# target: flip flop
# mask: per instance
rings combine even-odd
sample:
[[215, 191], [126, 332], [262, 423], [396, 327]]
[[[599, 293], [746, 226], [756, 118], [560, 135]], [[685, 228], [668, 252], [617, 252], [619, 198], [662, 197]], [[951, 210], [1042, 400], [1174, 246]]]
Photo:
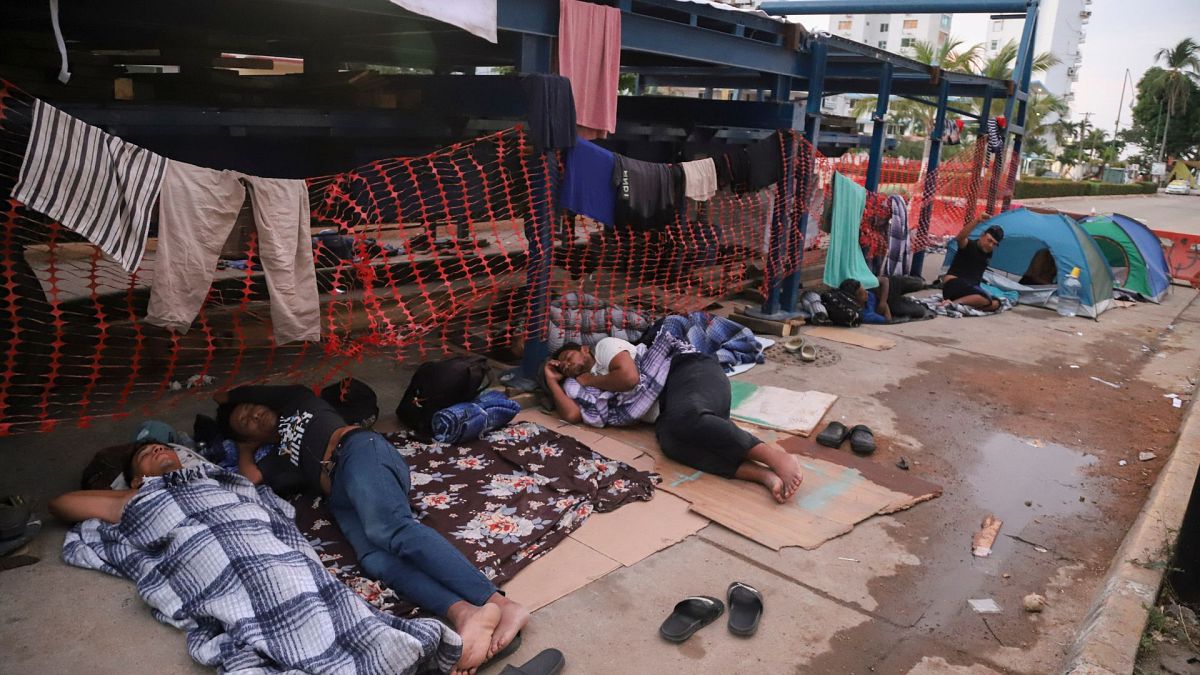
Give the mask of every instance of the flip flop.
[[836, 421], [829, 423], [825, 429], [817, 437], [817, 442], [824, 446], [832, 448], [839, 448], [850, 432], [845, 425]]
[[852, 451], [857, 454], [862, 455], [871, 455], [876, 449], [876, 443], [872, 432], [866, 425], [857, 425], [849, 430], [849, 435]]
[[672, 612], [662, 624], [659, 631], [661, 636], [668, 641], [679, 643], [684, 642], [700, 629], [716, 620], [724, 611], [724, 605], [719, 599], [708, 596], [694, 596], [685, 599], [676, 604]]
[[546, 649], [521, 666], [506, 665], [499, 675], [556, 675], [561, 672], [565, 664], [565, 657], [559, 649]]
[[762, 594], [756, 589], [741, 582], [734, 582], [728, 587], [727, 596], [729, 608], [728, 630], [733, 634], [746, 637], [754, 635], [757, 630], [763, 611], [763, 601]]
[[799, 337], [784, 343], [783, 348], [790, 353], [798, 353], [803, 362], [812, 362], [816, 360], [816, 352], [815, 347], [807, 342], [805, 338]]

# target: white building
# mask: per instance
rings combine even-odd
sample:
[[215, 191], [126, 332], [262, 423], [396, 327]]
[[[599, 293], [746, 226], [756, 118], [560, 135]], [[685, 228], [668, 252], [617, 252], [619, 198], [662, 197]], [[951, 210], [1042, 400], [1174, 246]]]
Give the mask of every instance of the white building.
[[[1070, 104], [1074, 97], [1072, 90], [1082, 63], [1080, 45], [1086, 40], [1086, 27], [1090, 17], [1092, 0], [1042, 0], [1034, 48], [1034, 54], [1051, 53], [1061, 61], [1043, 73], [1033, 75], [1034, 79], [1041, 82], [1050, 93], [1063, 98]], [[1011, 40], [1019, 45], [1024, 25], [1024, 18], [1018, 19], [996, 19], [989, 22], [984, 48], [987, 55], [993, 55]]]
[[905, 53], [916, 41], [924, 41], [940, 48], [950, 37], [953, 14], [917, 14], [831, 15], [829, 33], [896, 53]]

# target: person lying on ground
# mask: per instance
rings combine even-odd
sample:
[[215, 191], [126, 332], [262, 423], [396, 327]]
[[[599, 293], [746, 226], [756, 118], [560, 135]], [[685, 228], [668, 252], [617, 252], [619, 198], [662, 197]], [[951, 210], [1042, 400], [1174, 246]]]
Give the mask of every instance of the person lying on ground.
[[998, 225], [989, 226], [978, 240], [970, 240], [969, 235], [979, 221], [965, 225], [955, 238], [959, 248], [947, 272], [943, 277], [943, 299], [985, 311], [993, 312], [1001, 309], [1001, 303], [982, 288], [983, 276], [994, 251], [1004, 237], [1004, 230]]
[[405, 620], [379, 612], [329, 573], [294, 522], [294, 509], [265, 486], [256, 489], [245, 477], [207, 462], [186, 469], [171, 446], [149, 441], [135, 448], [123, 470], [131, 490], [82, 490], [64, 494], [49, 502], [50, 513], [64, 522], [75, 524], [64, 542], [63, 558], [67, 563], [131, 579], [158, 620], [186, 631], [189, 654], [199, 663], [228, 672], [384, 673], [451, 673], [461, 655], [462, 641], [449, 627], [434, 619]]
[[[284, 494], [302, 491], [328, 495], [331, 512], [367, 574], [388, 584], [400, 595], [424, 609], [446, 617], [463, 638], [463, 654], [458, 669], [469, 673], [507, 646], [529, 620], [527, 609], [509, 600], [441, 534], [417, 521], [410, 504], [411, 479], [408, 465], [391, 443], [378, 433], [347, 424], [332, 407], [306, 387], [299, 385], [239, 387], [219, 396], [217, 420], [224, 434], [239, 444], [239, 471], [254, 483], [264, 482]], [[254, 462], [254, 450], [264, 443], [278, 444], [278, 451]]]
[[846, 279], [839, 286], [840, 290], [854, 299], [862, 310], [863, 322], [873, 324], [886, 324], [894, 322], [898, 318], [922, 319], [926, 314], [925, 308], [905, 295], [925, 288], [924, 280], [918, 277], [906, 275], [877, 276], [879, 287], [871, 291], [864, 288], [860, 282], [854, 279]]
[[584, 422], [597, 427], [633, 424], [638, 421], [653, 421], [660, 446], [668, 458], [708, 473], [761, 483], [780, 504], [793, 498], [804, 476], [797, 459], [775, 444], [766, 444], [731, 422], [731, 386], [719, 362], [714, 357], [693, 351], [686, 343], [663, 331], [649, 348], [635, 346], [619, 338], [604, 338], [594, 350], [572, 343], [565, 344], [544, 366], [544, 377], [558, 415], [570, 423]]

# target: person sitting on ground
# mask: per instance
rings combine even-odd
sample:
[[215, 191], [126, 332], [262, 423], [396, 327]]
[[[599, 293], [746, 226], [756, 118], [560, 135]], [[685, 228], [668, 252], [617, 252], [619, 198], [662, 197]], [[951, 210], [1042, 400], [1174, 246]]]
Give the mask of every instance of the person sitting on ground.
[[1001, 307], [1001, 303], [982, 288], [983, 276], [994, 251], [1004, 237], [1004, 230], [998, 225], [989, 226], [978, 240], [970, 240], [969, 235], [978, 223], [969, 223], [954, 237], [959, 247], [947, 273], [943, 277], [943, 299], [970, 307], [990, 312], [998, 311]]
[[[653, 421], [660, 446], [667, 457], [702, 471], [725, 477], [757, 482], [765, 486], [778, 503], [784, 503], [794, 496], [804, 477], [797, 459], [775, 444], [765, 443], [734, 424], [730, 418], [732, 401], [729, 381], [716, 357], [685, 350], [671, 357], [664, 383], [649, 412], [640, 416], [641, 421]], [[586, 412], [580, 402], [568, 395], [563, 383], [571, 377], [580, 385], [617, 393], [633, 392], [643, 380], [651, 377], [649, 359], [643, 356], [644, 369], [639, 369], [639, 348], [621, 339], [609, 337], [601, 340], [593, 350], [574, 343], [564, 344], [544, 366], [544, 377], [558, 415], [570, 423], [585, 422], [593, 426], [603, 426], [612, 421]], [[661, 332], [650, 349], [657, 347], [660, 340], [674, 340], [673, 336]], [[654, 387], [641, 387], [652, 395]]]
[[873, 290], [868, 290], [856, 279], [846, 279], [838, 286], [841, 291], [854, 299], [862, 310], [862, 319], [864, 323], [875, 324], [889, 324], [900, 318], [923, 319], [926, 315], [926, 309], [918, 303], [906, 297], [907, 293], [919, 291], [925, 288], [924, 280], [919, 277], [907, 275], [886, 275], [877, 277], [880, 286]]
[[[217, 421], [224, 434], [239, 444], [239, 471], [254, 483], [265, 482], [283, 495], [303, 491], [328, 495], [331, 512], [367, 574], [388, 584], [400, 595], [424, 609], [448, 618], [463, 639], [463, 654], [459, 669], [469, 673], [507, 646], [530, 618], [527, 609], [503, 596], [489, 580], [440, 534], [416, 520], [408, 496], [412, 485], [408, 466], [392, 444], [378, 433], [347, 424], [331, 405], [302, 385], [241, 386], [215, 398], [219, 404]], [[278, 451], [254, 462], [255, 449], [266, 443], [278, 444]]]
[[294, 522], [294, 509], [266, 487], [256, 489], [244, 476], [204, 461], [186, 468], [176, 451], [167, 445], [151, 440], [137, 446], [129, 455], [122, 472], [131, 489], [98, 489], [69, 492], [48, 502], [50, 513], [66, 523], [80, 523], [67, 534], [62, 557], [69, 564], [129, 578], [160, 621], [186, 631], [189, 654], [199, 663], [228, 672], [390, 673], [452, 672], [461, 655], [461, 639], [442, 623], [431, 619], [409, 620], [381, 613], [330, 574]]

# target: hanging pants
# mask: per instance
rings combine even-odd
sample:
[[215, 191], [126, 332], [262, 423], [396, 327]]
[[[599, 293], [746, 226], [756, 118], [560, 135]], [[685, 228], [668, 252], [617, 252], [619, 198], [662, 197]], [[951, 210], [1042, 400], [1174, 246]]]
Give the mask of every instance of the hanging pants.
[[320, 311], [311, 240], [307, 188], [304, 180], [263, 179], [231, 171], [217, 171], [168, 159], [160, 195], [159, 230], [147, 323], [185, 334], [200, 311], [211, 286], [218, 257], [236, 221], [249, 187], [258, 237], [257, 253], [265, 271], [276, 345], [299, 340], [320, 341]]

